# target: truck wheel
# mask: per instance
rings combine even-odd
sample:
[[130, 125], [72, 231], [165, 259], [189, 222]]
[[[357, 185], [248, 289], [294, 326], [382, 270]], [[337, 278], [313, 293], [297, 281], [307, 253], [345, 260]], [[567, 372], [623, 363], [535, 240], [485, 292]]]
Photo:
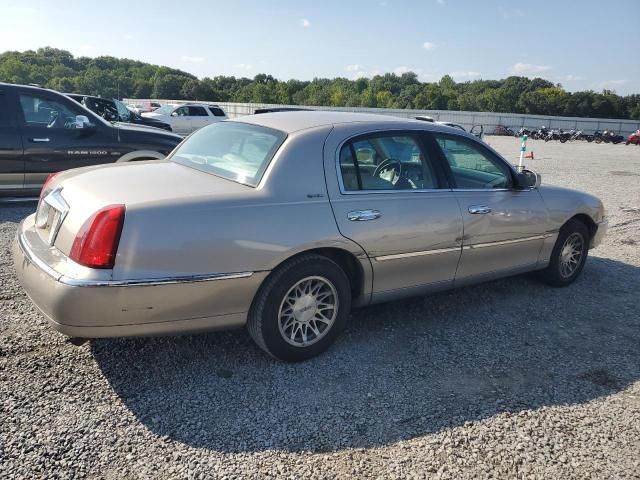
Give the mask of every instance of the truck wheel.
[[313, 357], [324, 351], [333, 343], [348, 320], [351, 306], [351, 293], [349, 281], [344, 271], [332, 260], [317, 254], [305, 254], [287, 262], [274, 271], [268, 278], [257, 294], [249, 313], [247, 324], [250, 335], [259, 346], [273, 357], [288, 362], [302, 361]]
[[562, 287], [567, 286], [577, 279], [583, 268], [587, 258], [590, 239], [590, 235], [588, 229], [582, 222], [575, 220], [570, 220], [561, 229], [553, 249], [548, 267], [544, 270], [540, 272], [540, 278], [546, 283], [553, 286]]

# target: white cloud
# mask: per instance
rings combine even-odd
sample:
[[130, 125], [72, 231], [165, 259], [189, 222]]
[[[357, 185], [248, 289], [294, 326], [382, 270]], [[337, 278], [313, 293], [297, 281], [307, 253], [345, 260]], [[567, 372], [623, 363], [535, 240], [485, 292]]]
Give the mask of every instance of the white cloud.
[[401, 75], [405, 73], [412, 72], [416, 73], [415, 70], [417, 70], [408, 66], [398, 66], [392, 71], [397, 75]]
[[346, 71], [353, 72], [359, 71], [363, 70], [363, 66], [359, 64], [350, 64], [352, 65], [347, 65], [345, 68]]
[[129, 33], [126, 33], [122, 36], [124, 40], [133, 40], [134, 38], [134, 36], [133, 35]]
[[305, 28], [311, 27], [310, 26], [311, 24], [309, 20], [305, 18], [304, 18], [300, 20], [300, 25]]
[[565, 81], [580, 81], [586, 79], [582, 76], [570, 74], [569, 74], [563, 77], [564, 82]]
[[436, 46], [434, 43], [427, 41], [422, 44], [422, 48], [423, 48], [428, 51], [433, 50]]
[[625, 85], [630, 81], [626, 80], [606, 80], [596, 83], [595, 85], [598, 90], [614, 90]]
[[192, 56], [184, 55], [181, 57], [182, 61], [192, 63], [200, 63], [204, 61], [205, 59], [202, 57], [196, 56]]
[[455, 79], [453, 80], [460, 81], [475, 78], [477, 78], [481, 76], [480, 72], [472, 71], [455, 71], [450, 73], [450, 76]]
[[551, 67], [546, 65], [538, 65], [523, 63], [519, 62], [511, 67], [511, 73], [516, 74], [524, 75], [529, 74], [534, 74], [543, 72], [547, 71], [551, 69]]
[[511, 9], [507, 10], [500, 6], [499, 11], [502, 17], [507, 20], [515, 18], [521, 18], [525, 16], [524, 12], [522, 10], [518, 9]]
[[253, 65], [251, 64], [243, 63], [240, 63], [232, 65], [233, 68], [239, 70], [243, 70], [248, 71], [253, 69]]

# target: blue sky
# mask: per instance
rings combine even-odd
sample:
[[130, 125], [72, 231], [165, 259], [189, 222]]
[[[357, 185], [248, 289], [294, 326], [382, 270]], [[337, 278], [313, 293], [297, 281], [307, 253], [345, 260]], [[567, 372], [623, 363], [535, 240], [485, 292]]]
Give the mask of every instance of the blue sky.
[[69, 50], [76, 55], [125, 57], [180, 68], [201, 77], [221, 74], [252, 77], [258, 73], [268, 73], [280, 79], [342, 76], [352, 78], [390, 72], [416, 71], [422, 81], [433, 81], [450, 73], [457, 81], [502, 78], [514, 74], [532, 77], [539, 76], [561, 84], [569, 91], [610, 88], [621, 94], [640, 93], [640, 0], [583, 1], [433, 0], [330, 0], [317, 1], [263, 0], [144, 0], [62, 1], [2, 0], [0, 11], [0, 51], [34, 49], [46, 45]]

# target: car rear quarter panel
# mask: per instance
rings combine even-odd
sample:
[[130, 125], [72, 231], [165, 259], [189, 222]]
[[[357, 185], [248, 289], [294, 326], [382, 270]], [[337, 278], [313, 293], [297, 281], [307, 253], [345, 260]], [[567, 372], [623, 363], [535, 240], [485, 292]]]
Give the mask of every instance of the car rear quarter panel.
[[290, 135], [274, 158], [257, 188], [247, 190], [246, 194], [211, 200], [206, 198], [166, 200], [162, 202], [132, 205], [128, 208], [113, 275], [114, 279], [136, 279], [198, 274], [270, 271], [291, 256], [311, 249], [332, 247], [348, 251], [367, 262], [366, 256], [359, 247], [339, 234], [327, 196], [322, 161], [322, 147], [330, 127], [323, 127]]

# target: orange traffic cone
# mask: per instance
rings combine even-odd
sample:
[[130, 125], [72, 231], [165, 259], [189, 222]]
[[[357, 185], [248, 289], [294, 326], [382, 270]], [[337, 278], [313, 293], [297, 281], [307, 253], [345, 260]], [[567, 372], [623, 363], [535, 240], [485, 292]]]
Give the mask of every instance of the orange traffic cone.
[[525, 158], [534, 160], [534, 152], [532, 151], [524, 156], [526, 157]]

